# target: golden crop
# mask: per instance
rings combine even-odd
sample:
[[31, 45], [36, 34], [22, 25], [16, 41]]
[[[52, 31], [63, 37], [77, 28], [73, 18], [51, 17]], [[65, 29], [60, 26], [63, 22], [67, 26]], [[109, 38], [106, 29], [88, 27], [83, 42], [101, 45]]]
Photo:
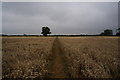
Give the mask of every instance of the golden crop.
[[66, 57], [67, 57], [68, 63], [68, 67], [69, 71], [71, 74], [73, 78], [107, 78], [120, 77], [120, 72], [119, 74], [120, 68], [120, 64], [119, 60], [120, 60], [118, 48], [118, 37], [63, 37], [59, 38], [60, 42], [61, 42], [62, 48]]
[[55, 38], [48, 37], [50, 38], [46, 37], [48, 38], [43, 37], [37, 38], [20, 38], [16, 37], [18, 38], [3, 38], [3, 43], [2, 41], [3, 47], [2, 45], [3, 52], [2, 50], [3, 57], [2, 66], [3, 74], [3, 78], [33, 78], [37, 77], [39, 78], [46, 74], [47, 73], [47, 69], [46, 66], [48, 65], [49, 61], [48, 56], [50, 56], [52, 52], [52, 46], [54, 39]]
[[[116, 37], [108, 37], [104, 36], [106, 37], [59, 37], [55, 39], [55, 37], [3, 37], [2, 44], [2, 68], [3, 72], [2, 74], [3, 78], [44, 78], [47, 76], [51, 76], [57, 77], [57, 76], [53, 74], [58, 74], [65, 73], [61, 76], [63, 77], [76, 78], [116, 78], [120, 77], [120, 65], [119, 44], [118, 42], [120, 38]], [[55, 69], [57, 68], [62, 68], [60, 69]], [[59, 66], [56, 65], [59, 64]], [[59, 71], [62, 70], [64, 71]]]

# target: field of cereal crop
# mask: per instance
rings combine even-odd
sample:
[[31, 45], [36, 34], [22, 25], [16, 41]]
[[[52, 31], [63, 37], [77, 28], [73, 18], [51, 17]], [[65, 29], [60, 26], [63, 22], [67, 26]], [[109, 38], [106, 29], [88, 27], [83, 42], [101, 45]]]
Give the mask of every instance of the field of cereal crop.
[[3, 57], [2, 62], [2, 77], [5, 78], [47, 78], [45, 77], [52, 78], [115, 78], [120, 77], [120, 61], [118, 45], [118, 37], [57, 37], [59, 38], [51, 37], [3, 37], [2, 40], [2, 53]]
[[3, 46], [2, 44], [3, 53], [2, 51], [3, 57], [3, 62], [2, 60], [3, 65], [2, 66], [3, 71], [2, 75], [3, 73], [3, 78], [32, 78], [41, 77], [47, 73], [46, 65], [47, 66], [49, 62], [48, 56], [49, 57], [52, 53], [52, 45], [54, 41], [54, 38], [48, 37], [50, 38], [41, 38], [43, 37], [37, 38], [29, 38], [23, 37], [25, 38], [21, 37], [23, 38], [17, 37], [11, 37], [9, 38], [3, 38], [2, 42]]

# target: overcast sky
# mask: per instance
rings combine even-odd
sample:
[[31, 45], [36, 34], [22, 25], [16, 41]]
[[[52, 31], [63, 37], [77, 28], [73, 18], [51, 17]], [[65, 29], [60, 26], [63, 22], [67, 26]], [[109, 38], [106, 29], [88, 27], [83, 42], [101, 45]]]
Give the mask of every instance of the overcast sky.
[[24, 34], [22, 33], [31, 34], [38, 34], [40, 33], [43, 26], [47, 26], [50, 27], [52, 34], [79, 34], [83, 33], [90, 34], [94, 34], [99, 33], [106, 29], [111, 29], [115, 31], [118, 27], [118, 3], [116, 2], [45, 2], [47, 3], [41, 2], [3, 2], [2, 5], [2, 30], [3, 32], [1, 33], [10, 34]]

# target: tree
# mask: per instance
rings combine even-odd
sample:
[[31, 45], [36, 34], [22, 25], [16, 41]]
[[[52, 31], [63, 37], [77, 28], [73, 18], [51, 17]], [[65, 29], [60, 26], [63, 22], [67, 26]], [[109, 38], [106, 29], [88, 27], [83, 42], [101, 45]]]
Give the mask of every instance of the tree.
[[27, 36], [28, 35], [24, 33], [23, 36]]
[[40, 33], [44, 35], [42, 36], [47, 36], [47, 34], [51, 34], [50, 29], [50, 27], [49, 29], [46, 25], [46, 27], [42, 27], [42, 32]]
[[104, 34], [107, 35], [113, 35], [113, 31], [112, 30], [106, 29], [105, 31], [104, 29]]
[[119, 27], [116, 31], [118, 32], [115, 34], [120, 36], [120, 28]]
[[99, 35], [104, 35], [104, 32], [103, 32]]
[[101, 35], [108, 36], [109, 35], [113, 35], [113, 31], [109, 29], [105, 29], [107, 30], [103, 30], [105, 31], [100, 34]]

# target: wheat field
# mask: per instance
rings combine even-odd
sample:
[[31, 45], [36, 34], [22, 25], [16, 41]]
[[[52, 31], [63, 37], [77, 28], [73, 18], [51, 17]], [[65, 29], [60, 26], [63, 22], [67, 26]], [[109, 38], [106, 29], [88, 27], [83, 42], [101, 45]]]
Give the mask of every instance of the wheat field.
[[120, 77], [120, 62], [119, 49], [118, 42], [120, 38], [118, 37], [56, 37], [7, 37], [3, 37], [2, 40], [2, 77], [5, 78], [45, 78], [49, 76], [49, 77], [56, 78], [83, 78], [116, 78]]
[[72, 77], [75, 78], [107, 78], [120, 77], [120, 64], [119, 60], [120, 60], [118, 48], [118, 37], [71, 37], [65, 38], [67, 37], [63, 37], [58, 39], [60, 40], [60, 41], [64, 52], [66, 57], [67, 57], [68, 61], [68, 68], [71, 73]]
[[52, 45], [54, 41], [54, 38], [48, 37], [50, 38], [29, 38], [23, 37], [25, 38], [3, 38], [3, 43], [2, 41], [3, 47], [2, 45], [3, 49], [2, 53], [3, 55], [2, 65], [3, 69], [2, 67], [3, 72], [2, 75], [3, 73], [3, 78], [32, 78], [39, 77], [37, 78], [41, 77], [47, 73], [46, 64], [47, 66], [49, 62], [48, 55], [49, 57], [52, 53]]

